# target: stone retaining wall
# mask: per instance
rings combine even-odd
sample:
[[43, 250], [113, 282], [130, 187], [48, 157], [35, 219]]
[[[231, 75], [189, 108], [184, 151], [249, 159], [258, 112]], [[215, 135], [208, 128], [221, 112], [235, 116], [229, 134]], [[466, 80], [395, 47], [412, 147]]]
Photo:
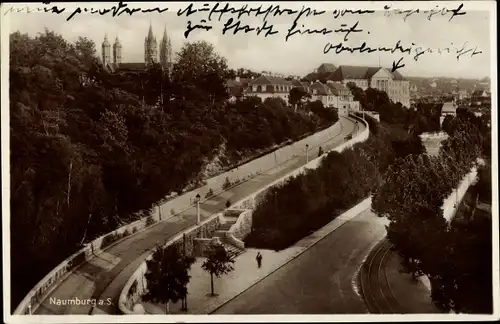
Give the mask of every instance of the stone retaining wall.
[[[119, 299], [119, 309], [124, 314], [134, 314], [133, 307], [140, 295], [147, 290], [144, 277], [147, 267], [145, 260], [141, 265], [128, 280], [121, 293]], [[260, 198], [264, 196], [267, 190], [271, 187], [282, 184], [291, 177], [306, 171], [308, 169], [316, 168], [319, 166], [321, 159], [325, 157], [328, 152], [325, 152], [323, 155], [313, 160], [307, 164], [287, 174], [263, 188], [230, 206], [231, 209], [253, 209]], [[352, 115], [350, 117], [357, 120], [365, 125], [365, 129], [350, 140], [343, 144], [332, 150], [339, 152], [359, 142], [365, 141], [369, 135], [369, 128], [367, 123], [362, 119], [356, 116]], [[217, 218], [217, 226], [221, 223], [220, 219], [224, 217], [224, 213], [220, 213], [203, 222], [199, 227], [203, 227], [205, 223], [210, 223], [213, 219]], [[166, 245], [174, 244], [183, 236], [180, 234], [173, 239], [166, 243]], [[196, 231], [197, 227], [185, 231], [188, 232]], [[141, 284], [133, 284], [137, 282]], [[134, 291], [130, 292], [131, 288]], [[151, 255], [148, 259], [152, 257]]]
[[102, 236], [94, 240], [62, 262], [50, 272], [31, 289], [15, 310], [14, 315], [28, 314], [33, 310], [37, 308], [39, 304], [50, 291], [55, 288], [55, 284], [66, 278], [76, 268], [100, 252], [132, 234], [145, 229], [158, 221], [164, 220], [182, 212], [192, 206], [196, 195], [200, 194], [203, 201], [210, 188], [216, 195], [230, 188], [223, 189], [223, 185], [227, 176], [231, 183], [247, 180], [256, 175], [290, 159], [306, 148], [306, 143], [311, 148], [318, 147], [340, 132], [340, 124], [337, 123], [328, 128], [296, 142], [240, 166], [225, 173], [207, 180], [207, 185], [176, 197], [154, 207], [150, 215]]
[[[185, 250], [186, 255], [196, 255], [197, 251], [196, 250], [198, 239], [208, 238], [215, 232], [220, 224], [221, 218], [223, 214], [219, 213], [197, 225], [194, 226], [184, 232], [177, 235], [172, 239], [165, 243], [163, 247], [173, 245], [177, 245], [179, 249]], [[147, 283], [145, 278], [145, 274], [147, 270], [147, 261], [152, 259], [154, 250], [149, 257], [143, 262], [129, 279], [125, 285], [119, 297], [119, 309], [124, 314], [135, 314], [132, 310], [134, 306], [142, 295], [147, 291]]]

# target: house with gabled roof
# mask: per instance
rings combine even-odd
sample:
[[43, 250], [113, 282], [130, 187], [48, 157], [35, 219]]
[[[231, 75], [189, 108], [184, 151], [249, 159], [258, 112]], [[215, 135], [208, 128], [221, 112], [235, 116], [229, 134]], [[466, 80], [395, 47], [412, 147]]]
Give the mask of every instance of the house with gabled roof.
[[336, 70], [336, 66], [334, 64], [328, 63], [323, 63], [317, 68], [316, 72], [319, 74], [328, 73], [332, 73]]
[[248, 85], [244, 92], [244, 97], [252, 96], [256, 96], [264, 100], [271, 97], [279, 97], [288, 102], [289, 94], [290, 90], [295, 86], [291, 82], [281, 77], [263, 74], [257, 78], [252, 80]]
[[353, 100], [353, 96], [350, 90], [342, 84], [338, 82], [337, 83], [331, 82], [324, 83], [317, 81], [310, 85], [311, 96], [313, 101], [318, 100], [322, 102], [324, 107], [335, 108], [338, 110], [339, 115], [347, 116], [349, 112], [359, 111], [359, 102]]
[[354, 97], [350, 89], [341, 83], [329, 81], [326, 85], [334, 96], [335, 100], [333, 104], [338, 110], [339, 115], [347, 115], [351, 112], [356, 112], [360, 110], [359, 102], [354, 100]]
[[248, 86], [252, 79], [248, 78], [242, 78], [236, 75], [235, 79], [230, 79], [226, 81], [226, 87], [228, 91], [230, 101], [234, 101], [243, 97], [244, 95], [245, 90]]
[[304, 91], [305, 92], [310, 93], [310, 84], [306, 83], [308, 82], [303, 82], [297, 79], [294, 79], [290, 81], [292, 84], [294, 88], [298, 88]]
[[472, 92], [471, 97], [471, 106], [490, 106], [491, 104], [491, 94], [489, 91], [483, 90], [476, 90]]
[[329, 87], [319, 81], [316, 81], [310, 85], [311, 93], [311, 97], [312, 101], [314, 101], [318, 100], [322, 102], [324, 107], [332, 107], [334, 102], [334, 97]]
[[408, 108], [410, 105], [410, 98], [409, 81], [404, 79], [404, 77], [397, 71], [392, 72], [392, 69], [381, 67], [355, 66], [341, 65], [331, 74], [327, 78], [328, 81], [340, 82], [345, 85], [350, 82], [354, 83], [359, 87], [364, 90], [370, 87], [385, 91], [390, 99], [395, 102], [399, 102], [404, 106]]

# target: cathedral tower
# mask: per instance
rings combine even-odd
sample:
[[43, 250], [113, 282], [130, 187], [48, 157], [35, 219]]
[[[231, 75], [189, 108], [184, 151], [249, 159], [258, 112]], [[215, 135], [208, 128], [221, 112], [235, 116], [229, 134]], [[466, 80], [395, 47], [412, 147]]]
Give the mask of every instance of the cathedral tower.
[[144, 53], [145, 64], [149, 64], [154, 62], [158, 62], [158, 50], [156, 38], [153, 34], [151, 23], [150, 24], [148, 35], [145, 39], [144, 48], [145, 55]]
[[170, 67], [172, 60], [172, 54], [171, 43], [169, 37], [168, 38], [167, 33], [166, 26], [165, 25], [164, 33], [160, 46], [160, 61], [161, 65], [164, 69], [168, 69]]
[[118, 38], [119, 37], [116, 37], [115, 42], [113, 46], [113, 62], [117, 64], [118, 64], [122, 62], [122, 46]]
[[107, 34], [105, 34], [105, 36], [104, 40], [102, 44], [102, 56], [103, 64], [105, 65], [111, 63], [111, 48], [110, 43], [109, 43], [107, 38]]

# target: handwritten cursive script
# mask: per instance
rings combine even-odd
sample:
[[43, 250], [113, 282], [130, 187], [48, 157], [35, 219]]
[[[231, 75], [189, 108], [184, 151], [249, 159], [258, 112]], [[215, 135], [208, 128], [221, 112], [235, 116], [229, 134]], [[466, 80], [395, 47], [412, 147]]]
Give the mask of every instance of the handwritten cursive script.
[[[362, 16], [367, 16], [381, 14], [385, 17], [401, 16], [405, 22], [411, 17], [418, 15], [424, 15], [428, 20], [446, 17], [450, 21], [466, 14], [463, 3], [453, 8], [440, 5], [424, 10], [418, 8], [410, 9], [401, 9], [395, 8], [391, 5], [384, 5], [378, 10], [356, 9], [337, 9], [329, 11], [315, 9], [305, 5], [300, 8], [289, 8], [281, 4], [237, 4], [213, 2], [214, 3], [190, 3], [172, 14], [188, 18], [184, 32], [184, 37], [189, 38], [193, 32], [214, 32], [216, 28], [215, 22], [222, 22], [221, 34], [253, 34], [264, 37], [283, 35], [285, 43], [294, 38], [314, 35], [332, 37], [339, 35], [343, 38], [341, 42], [332, 41], [327, 43], [322, 50], [324, 54], [358, 53], [367, 54], [384, 52], [404, 56], [393, 62], [393, 71], [404, 67], [403, 57], [410, 56], [416, 62], [421, 56], [431, 54], [454, 54], [457, 60], [464, 57], [472, 57], [483, 53], [477, 46], [469, 46], [467, 41], [462, 46], [454, 47], [453, 43], [447, 47], [433, 49], [425, 47], [419, 47], [414, 43], [401, 40], [389, 46], [376, 46], [370, 45], [368, 40], [359, 42], [353, 45], [347, 43], [351, 35], [370, 35], [371, 31], [363, 23]], [[66, 21], [70, 21], [80, 14], [91, 14], [112, 17], [118, 17], [124, 14], [131, 16], [135, 13], [152, 13], [161, 14], [170, 11], [165, 7], [143, 8], [139, 6], [129, 6], [125, 1], [120, 1], [115, 5], [103, 8], [85, 7], [79, 6], [74, 9], [69, 10], [60, 4], [52, 6], [51, 2], [44, 1], [44, 7], [12, 6], [3, 14], [26, 12], [26, 13], [39, 12], [57, 14], [67, 14]], [[277, 17], [285, 17], [290, 19], [288, 26], [284, 30], [281, 22], [278, 29], [271, 20]], [[346, 17], [355, 18], [355, 22], [346, 23], [341, 20]], [[314, 27], [307, 25], [306, 18], [315, 23]], [[317, 25], [321, 20], [326, 24], [334, 24], [337, 26]], [[258, 18], [248, 22], [241, 19], [248, 18]], [[329, 19], [317, 19], [321, 16]]]

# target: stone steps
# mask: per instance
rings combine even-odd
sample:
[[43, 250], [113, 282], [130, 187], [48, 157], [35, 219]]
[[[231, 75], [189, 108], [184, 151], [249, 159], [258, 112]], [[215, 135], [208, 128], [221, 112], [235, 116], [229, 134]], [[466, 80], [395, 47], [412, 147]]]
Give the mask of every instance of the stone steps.
[[231, 258], [233, 258], [237, 256], [243, 252], [243, 250], [236, 247], [232, 245], [225, 243], [223, 243], [223, 246], [226, 250]]
[[226, 223], [222, 224], [218, 227], [218, 230], [226, 230], [226, 231], [230, 229], [230, 227], [236, 223], [236, 221], [227, 221]]

